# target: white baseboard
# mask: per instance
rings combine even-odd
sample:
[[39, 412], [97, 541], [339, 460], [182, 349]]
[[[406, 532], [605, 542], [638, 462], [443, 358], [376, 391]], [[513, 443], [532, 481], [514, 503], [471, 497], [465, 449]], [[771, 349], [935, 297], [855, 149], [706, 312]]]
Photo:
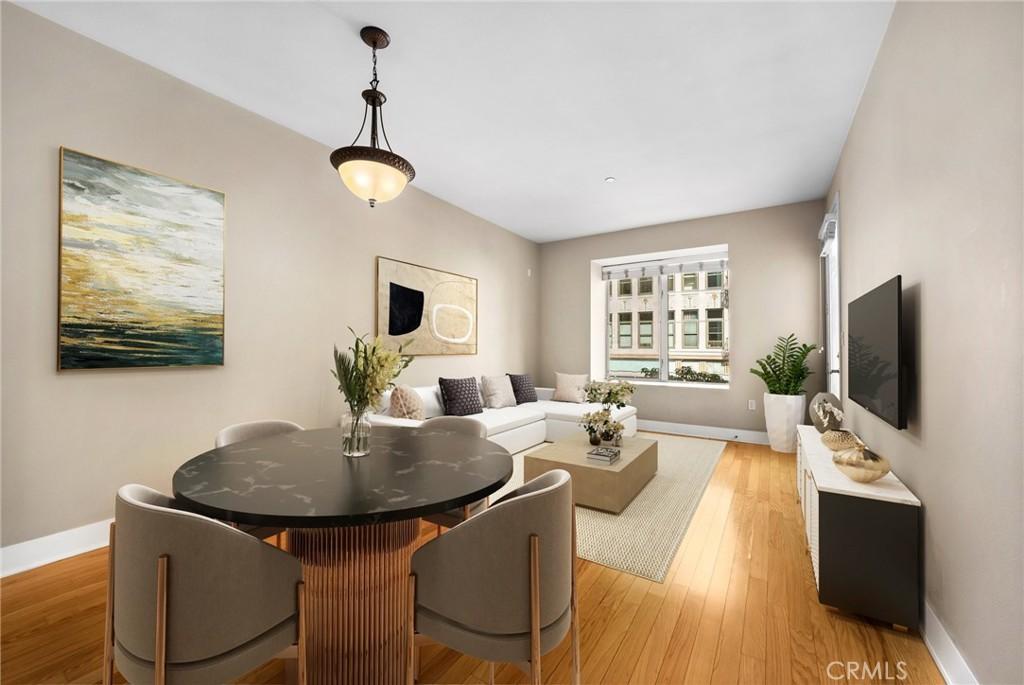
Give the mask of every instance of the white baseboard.
[[4, 547], [0, 551], [0, 576], [5, 577], [106, 546], [109, 541], [109, 524], [114, 519], [107, 519], [79, 527]]
[[925, 643], [945, 681], [949, 685], [978, 685], [978, 680], [974, 675], [953, 641], [941, 622], [928, 603], [925, 601], [923, 621], [921, 632]]
[[638, 423], [638, 429], [666, 433], [713, 439], [728, 440], [757, 444], [769, 444], [767, 433], [763, 431], [757, 431], [687, 424], [660, 421], [646, 420], [640, 419]]

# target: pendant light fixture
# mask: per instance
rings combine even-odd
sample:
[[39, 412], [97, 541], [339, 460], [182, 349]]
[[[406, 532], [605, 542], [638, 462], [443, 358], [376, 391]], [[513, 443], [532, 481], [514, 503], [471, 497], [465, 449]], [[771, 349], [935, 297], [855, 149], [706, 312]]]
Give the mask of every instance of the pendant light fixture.
[[[378, 90], [377, 61], [377, 50], [386, 48], [390, 43], [390, 37], [382, 28], [367, 26], [360, 30], [361, 39], [372, 49], [372, 77], [369, 88], [361, 92], [365, 102], [363, 123], [351, 145], [334, 150], [330, 156], [330, 160], [347, 188], [358, 197], [368, 202], [371, 208], [377, 204], [389, 201], [397, 197], [415, 176], [415, 170], [407, 160], [392, 151], [384, 127], [382, 109], [386, 99], [384, 93]], [[369, 146], [356, 145], [366, 126], [367, 114], [370, 119]], [[379, 147], [378, 126], [386, 148]]]

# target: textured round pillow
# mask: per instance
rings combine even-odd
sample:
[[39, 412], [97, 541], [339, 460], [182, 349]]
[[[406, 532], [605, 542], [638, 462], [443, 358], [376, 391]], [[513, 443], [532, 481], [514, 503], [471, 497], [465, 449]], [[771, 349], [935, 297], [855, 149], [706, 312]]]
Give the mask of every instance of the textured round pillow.
[[419, 395], [412, 387], [405, 385], [399, 385], [391, 392], [390, 403], [390, 408], [389, 412], [392, 417], [419, 420], [424, 420], [424, 408], [422, 399]]

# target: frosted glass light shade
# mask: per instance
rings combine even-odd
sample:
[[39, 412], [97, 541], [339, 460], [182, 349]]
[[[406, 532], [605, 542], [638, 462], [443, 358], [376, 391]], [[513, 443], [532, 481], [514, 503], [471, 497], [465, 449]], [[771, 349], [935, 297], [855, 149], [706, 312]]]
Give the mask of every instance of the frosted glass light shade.
[[398, 196], [404, 189], [407, 184], [408, 180], [404, 173], [394, 167], [378, 162], [367, 160], [352, 160], [341, 164], [338, 168], [338, 172], [346, 187], [355, 195], [365, 201], [376, 203], [388, 202]]
[[375, 147], [350, 146], [335, 150], [331, 155], [331, 163], [337, 170], [344, 184], [352, 193], [372, 205], [389, 201], [398, 196], [415, 176], [415, 171], [409, 162], [395, 153]]

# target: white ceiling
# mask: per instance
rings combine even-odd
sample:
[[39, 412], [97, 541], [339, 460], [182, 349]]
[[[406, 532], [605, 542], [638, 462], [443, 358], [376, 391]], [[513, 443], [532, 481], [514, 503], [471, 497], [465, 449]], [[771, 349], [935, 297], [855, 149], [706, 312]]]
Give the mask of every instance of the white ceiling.
[[[372, 23], [388, 29], [394, 43], [379, 55], [381, 88], [390, 98], [384, 114], [392, 146], [417, 167], [416, 186], [533, 240], [542, 242], [639, 226], [820, 198], [825, 194], [892, 9], [892, 2], [720, 3], [441, 3], [27, 2], [22, 6], [333, 148], [351, 143], [363, 115], [360, 93], [369, 78], [370, 51], [357, 37], [359, 27]], [[333, 173], [325, 155], [324, 172]]]

